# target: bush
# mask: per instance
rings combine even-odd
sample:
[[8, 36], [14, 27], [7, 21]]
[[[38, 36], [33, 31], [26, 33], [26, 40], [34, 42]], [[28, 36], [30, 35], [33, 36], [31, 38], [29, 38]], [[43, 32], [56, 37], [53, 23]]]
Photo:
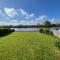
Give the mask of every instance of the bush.
[[42, 33], [45, 31], [41, 28], [40, 31]]
[[40, 33], [45, 33], [46, 34], [53, 35], [53, 32], [46, 28], [40, 28]]
[[53, 35], [53, 32], [47, 29], [45, 33], [48, 34]]
[[56, 41], [55, 45], [60, 51], [60, 41]]
[[6, 28], [8, 29], [0, 29], [0, 37], [5, 36], [15, 31], [14, 29], [10, 29]]

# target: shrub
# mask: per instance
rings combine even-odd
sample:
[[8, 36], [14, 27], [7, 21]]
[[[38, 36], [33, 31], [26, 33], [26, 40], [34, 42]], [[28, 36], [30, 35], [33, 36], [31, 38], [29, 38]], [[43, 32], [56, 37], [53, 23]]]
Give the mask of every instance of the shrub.
[[45, 33], [46, 34], [53, 35], [53, 32], [51, 31], [47, 28], [40, 28], [40, 33]]
[[41, 28], [40, 31], [42, 33], [45, 31]]
[[60, 51], [60, 41], [56, 41], [55, 45]]
[[5, 36], [15, 31], [14, 29], [10, 29], [6, 28], [8, 29], [4, 28], [6, 29], [0, 29], [0, 37]]
[[48, 29], [47, 28], [45, 33], [48, 34], [53, 35], [53, 32]]

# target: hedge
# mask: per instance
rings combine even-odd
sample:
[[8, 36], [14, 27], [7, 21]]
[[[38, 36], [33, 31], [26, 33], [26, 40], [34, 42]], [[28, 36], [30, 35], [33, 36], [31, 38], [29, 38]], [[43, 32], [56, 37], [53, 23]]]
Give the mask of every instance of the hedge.
[[10, 29], [6, 28], [8, 29], [0, 29], [0, 37], [5, 36], [15, 31], [14, 29]]

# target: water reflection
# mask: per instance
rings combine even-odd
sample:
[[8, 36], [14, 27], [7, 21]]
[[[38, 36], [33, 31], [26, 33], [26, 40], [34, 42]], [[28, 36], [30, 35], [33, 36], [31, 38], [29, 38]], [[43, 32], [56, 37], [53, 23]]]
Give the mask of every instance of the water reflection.
[[11, 28], [16, 30], [14, 31], [39, 31], [39, 28], [13, 28]]

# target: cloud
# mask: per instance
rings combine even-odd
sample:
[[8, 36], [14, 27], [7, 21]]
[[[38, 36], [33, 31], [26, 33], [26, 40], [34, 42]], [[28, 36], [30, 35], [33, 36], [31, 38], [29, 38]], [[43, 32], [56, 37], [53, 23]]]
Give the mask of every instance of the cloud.
[[11, 20], [9, 21], [0, 21], [0, 25], [19, 25], [20, 21], [19, 23], [18, 20]]
[[21, 18], [29, 19], [34, 17], [34, 14], [33, 13], [29, 14], [29, 13], [22, 9], [17, 9], [17, 10], [13, 8], [4, 8], [4, 11], [7, 16], [12, 17], [16, 17], [17, 16]]
[[34, 17], [34, 14], [32, 13], [28, 16], [30, 17]]
[[[8, 25], [21, 25], [19, 24], [24, 25], [32, 25], [43, 24], [44, 21], [48, 20], [52, 22], [56, 22], [56, 19], [52, 18], [53, 19], [49, 19], [47, 15], [42, 15], [37, 17], [36, 18], [34, 13], [29, 13], [26, 11], [22, 9], [18, 9], [10, 8], [4, 8], [4, 12], [3, 10], [0, 10], [0, 25], [5, 25], [3, 24]], [[11, 18], [12, 17], [14, 18]], [[22, 19], [24, 20], [21, 20]]]
[[13, 23], [17, 23], [19, 21], [17, 20], [12, 20], [9, 22]]
[[49, 18], [45, 15], [44, 15], [37, 17], [36, 20], [47, 20]]
[[54, 22], [55, 22], [55, 18], [53, 18], [49, 21]]
[[40, 16], [39, 16], [34, 19], [34, 22], [36, 22], [36, 24], [43, 24], [44, 21], [48, 20], [48, 16], [44, 15]]
[[10, 20], [9, 25], [20, 25], [20, 21], [16, 20]]
[[9, 17], [13, 17], [16, 16], [17, 13], [15, 9], [13, 8], [4, 8], [4, 10], [7, 16], [8, 15]]
[[2, 26], [3, 25], [8, 25], [8, 23], [3, 21], [0, 21], [0, 25]]
[[18, 23], [21, 25], [33, 25], [36, 24], [32, 21], [34, 20], [27, 20], [29, 21], [25, 20], [22, 20]]
[[23, 25], [33, 25], [42, 24], [43, 22], [44, 21], [48, 19], [49, 18], [45, 15], [41, 15], [43, 16], [40, 16], [34, 19], [28, 20], [22, 20], [18, 23], [20, 24]]
[[[0, 10], [1, 15], [2, 13], [3, 12], [5, 16], [4, 15], [3, 19], [0, 19], [1, 21], [0, 20], [0, 25], [17, 25], [21, 24], [28, 25], [33, 24], [32, 20], [26, 20], [34, 17], [34, 14], [33, 13], [29, 14], [27, 14], [29, 13], [23, 10], [24, 9], [19, 9], [19, 12], [17, 11], [18, 9], [17, 10], [13, 8], [4, 8], [4, 12]], [[19, 20], [19, 22], [17, 18], [20, 17], [21, 15], [21, 18], [25, 18], [25, 20]], [[16, 15], [18, 15], [16, 19], [15, 20]], [[10, 18], [13, 17], [15, 18]], [[20, 15], [19, 16], [19, 14], [20, 14]], [[8, 18], [8, 16], [9, 16], [9, 17]]]
[[33, 25], [42, 24], [46, 19], [47, 21], [48, 17], [49, 16], [44, 15], [40, 16], [34, 19], [28, 20], [19, 20], [21, 21], [15, 20], [10, 20], [10, 22], [8, 22], [8, 24], [13, 25]]
[[29, 19], [34, 17], [34, 14], [33, 13], [29, 14], [27, 14], [29, 13], [22, 9], [17, 10], [20, 12], [20, 16], [25, 17], [23, 18]]
[[50, 18], [50, 22], [56, 24], [56, 23], [60, 23], [60, 20], [57, 21], [55, 18], [52, 18], [51, 20]]

